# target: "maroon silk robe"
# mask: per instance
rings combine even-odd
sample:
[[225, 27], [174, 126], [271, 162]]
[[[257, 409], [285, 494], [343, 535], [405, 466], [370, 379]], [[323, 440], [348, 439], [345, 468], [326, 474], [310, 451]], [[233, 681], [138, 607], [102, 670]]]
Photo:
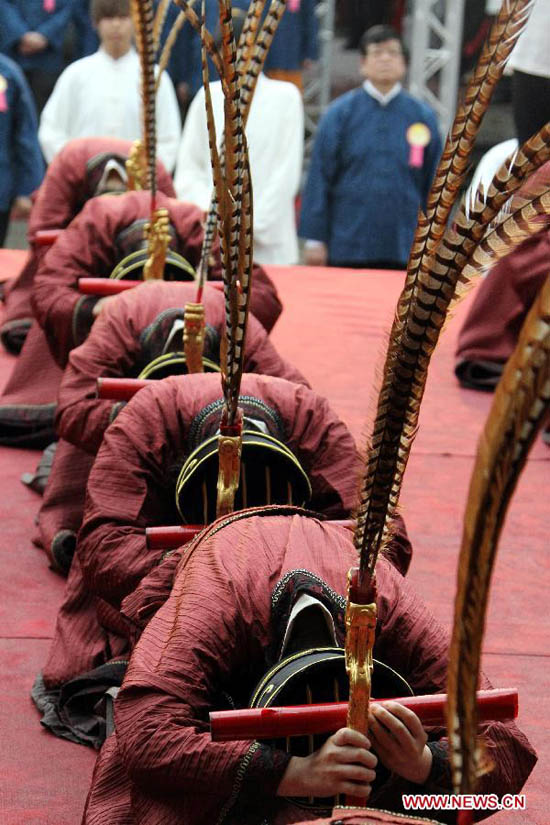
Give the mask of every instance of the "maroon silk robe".
[[[550, 233], [545, 229], [525, 241], [512, 253], [497, 263], [479, 287], [474, 301], [463, 325], [458, 339], [455, 370], [460, 380], [467, 386], [492, 389], [496, 383], [504, 365], [517, 344], [519, 333], [527, 314], [543, 284], [550, 274]], [[494, 365], [495, 380], [487, 386], [483, 379], [491, 374], [491, 365]]]
[[[289, 579], [306, 581], [311, 572], [329, 586], [330, 592], [311, 577], [310, 590], [319, 598], [320, 590], [343, 638], [343, 608], [336, 594], [345, 594], [347, 570], [358, 562], [350, 531], [299, 515], [280, 515], [250, 511], [221, 521], [195, 541], [180, 563], [171, 595], [145, 629], [135, 649], [115, 706], [116, 733], [108, 739], [98, 759], [83, 821], [87, 825], [197, 825], [207, 822], [247, 825], [265, 820], [275, 825], [307, 821], [304, 810], [275, 794], [291, 755], [254, 741], [215, 743], [209, 738], [208, 711], [218, 708], [222, 692], [242, 704], [271, 664], [269, 651], [276, 649], [285, 629], [277, 625], [277, 607]], [[374, 656], [405, 676], [415, 693], [431, 693], [445, 690], [448, 638], [407, 582], [385, 559], [377, 565], [378, 617]], [[484, 729], [496, 766], [480, 780], [479, 793], [518, 793], [537, 759], [532, 747], [513, 723], [492, 723]], [[434, 763], [426, 784], [419, 786], [392, 775], [369, 800], [376, 807], [400, 811], [402, 792], [449, 793], [445, 740], [430, 742]]]
[[[67, 582], [66, 597], [59, 614], [51, 654], [43, 674], [46, 687], [54, 687], [83, 672], [99, 665], [127, 649], [126, 632], [120, 616], [120, 603], [160, 561], [163, 552], [146, 548], [145, 527], [181, 523], [175, 504], [174, 473], [183, 462], [188, 451], [187, 438], [192, 421], [207, 405], [221, 397], [220, 378], [215, 373], [166, 378], [140, 391], [119, 414], [106, 433], [89, 477], [84, 518], [73, 563]], [[307, 387], [272, 377], [244, 374], [241, 388], [242, 395], [257, 397], [277, 412], [286, 430], [286, 443], [298, 458], [309, 477], [313, 491], [310, 507], [332, 518], [347, 518], [355, 504], [359, 461], [353, 437], [324, 400]], [[396, 543], [396, 555], [408, 562], [411, 552], [408, 540], [404, 534]], [[92, 637], [89, 627], [95, 623], [96, 629]]]
[[[89, 332], [93, 319], [92, 309], [98, 299], [93, 296], [81, 296], [78, 291], [78, 279], [85, 276], [108, 277], [118, 262], [117, 248], [114, 242], [118, 235], [136, 221], [149, 218], [151, 206], [151, 194], [147, 191], [136, 191], [117, 196], [103, 196], [90, 200], [46, 255], [36, 276], [33, 297], [33, 307], [37, 320], [46, 333], [52, 354], [60, 366], [65, 367], [70, 349], [81, 344]], [[195, 267], [199, 264], [204, 233], [201, 211], [193, 205], [182, 203], [158, 193], [157, 208], [165, 207], [176, 232], [175, 249]], [[252, 289], [251, 310], [269, 331], [282, 310], [274, 286], [260, 267], [255, 267], [255, 283]], [[214, 262], [209, 271], [209, 278], [218, 280], [222, 277], [218, 245], [215, 251]]]
[[[98, 179], [97, 167], [92, 171], [87, 165], [98, 156], [107, 153], [127, 159], [132, 143], [116, 138], [93, 137], [73, 139], [58, 153], [48, 168], [44, 179], [36, 194], [29, 221], [28, 234], [31, 247], [31, 253], [27, 263], [17, 278], [6, 289], [6, 309], [0, 333], [5, 344], [11, 348], [9, 339], [21, 326], [28, 327], [34, 318], [30, 301], [34, 277], [49, 247], [39, 246], [35, 239], [36, 232], [51, 229], [64, 229], [81, 209], [86, 201], [94, 195]], [[157, 164], [158, 188], [170, 197], [175, 197], [172, 180], [160, 160]]]
[[[521, 327], [535, 298], [550, 272], [550, 232], [546, 229], [527, 239], [512, 252], [495, 265], [481, 284], [461, 330], [457, 344], [455, 373], [463, 385], [475, 389], [493, 390], [498, 382], [503, 367], [516, 345]], [[546, 163], [524, 183], [518, 193], [519, 197], [530, 195], [550, 186], [550, 163]]]
[[[120, 404], [96, 398], [96, 381], [98, 377], [135, 377], [146, 364], [161, 353], [178, 309], [180, 317], [187, 302], [196, 300], [196, 287], [193, 283], [160, 281], [145, 283], [107, 303], [85, 342], [72, 351], [60, 386], [56, 419], [56, 430], [60, 440], [38, 519], [39, 543], [47, 552], [53, 566], [59, 568], [58, 552], [65, 556], [66, 543], [74, 541], [81, 522], [87, 477], [107, 426], [120, 408]], [[307, 380], [296, 368], [279, 356], [262, 325], [254, 316], [249, 315], [244, 370], [248, 372], [277, 376], [307, 386]], [[203, 297], [206, 324], [218, 336], [222, 333], [225, 319], [225, 306], [223, 294], [215, 288], [207, 287]]]

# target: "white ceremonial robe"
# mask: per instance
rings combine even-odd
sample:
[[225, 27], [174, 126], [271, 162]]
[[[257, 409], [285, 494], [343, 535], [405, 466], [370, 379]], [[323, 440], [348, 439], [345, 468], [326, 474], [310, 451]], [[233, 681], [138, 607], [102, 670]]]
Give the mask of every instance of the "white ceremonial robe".
[[[38, 135], [43, 154], [49, 163], [68, 141], [77, 137], [110, 136], [133, 141], [141, 137], [140, 65], [138, 56], [133, 47], [124, 57], [114, 60], [101, 47], [96, 53], [70, 64], [60, 76], [41, 116]], [[177, 101], [172, 82], [167, 74], [163, 72], [156, 101], [157, 145], [157, 155], [168, 171], [172, 171], [175, 164], [181, 129], [181, 123]]]
[[[246, 128], [254, 199], [254, 259], [261, 264], [289, 265], [298, 262], [298, 247], [295, 212], [295, 198], [299, 190], [303, 157], [304, 135], [304, 115], [301, 95], [293, 84], [268, 78], [262, 74], [259, 78]], [[205, 212], [208, 208], [213, 188], [203, 88], [196, 95], [188, 110], [178, 154], [174, 184], [178, 198], [195, 204]], [[218, 145], [222, 140], [223, 117], [223, 95], [220, 82], [211, 83], [211, 89]]]
[[532, 75], [550, 78], [550, 51], [549, 47], [550, 27], [550, 0], [535, 0], [533, 7], [526, 26], [513, 50], [508, 63], [508, 68]]

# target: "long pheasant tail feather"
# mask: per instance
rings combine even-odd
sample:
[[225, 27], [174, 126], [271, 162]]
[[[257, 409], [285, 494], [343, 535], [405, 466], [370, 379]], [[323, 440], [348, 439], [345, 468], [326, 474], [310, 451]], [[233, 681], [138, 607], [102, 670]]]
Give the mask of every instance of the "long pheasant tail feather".
[[228, 423], [232, 424], [237, 413], [242, 358], [243, 342], [239, 328], [240, 306], [239, 294], [243, 288], [242, 277], [243, 187], [245, 163], [245, 140], [241, 109], [240, 90], [238, 81], [236, 45], [233, 30], [231, 7], [229, 0], [218, 0], [220, 13], [220, 24], [222, 36], [222, 57], [225, 71], [224, 108], [225, 115], [224, 130], [225, 163], [224, 172], [230, 197], [228, 204], [230, 238], [229, 255], [230, 267], [224, 278], [226, 285], [226, 331], [228, 340], [226, 401], [228, 406]]
[[447, 280], [447, 267], [434, 267], [434, 254], [445, 230], [456, 188], [462, 178], [484, 107], [509, 52], [524, 24], [529, 2], [505, 2], [481, 59], [481, 67], [474, 73], [478, 87], [471, 86], [455, 122], [430, 196], [427, 216], [420, 215], [419, 226], [410, 259], [406, 283], [399, 300], [388, 347], [369, 452], [369, 458], [361, 489], [355, 543], [361, 558], [362, 576], [368, 570], [372, 575], [378, 554], [389, 537], [392, 516], [398, 503], [402, 480], [416, 431], [419, 412], [427, 375], [427, 369], [448, 309], [459, 272], [455, 272], [452, 281]]
[[550, 160], [550, 124], [547, 124], [501, 165], [488, 186], [481, 182], [473, 195], [465, 198], [454, 219], [453, 226], [447, 229], [435, 257], [448, 259], [451, 270], [455, 271], [461, 268], [488, 231], [492, 222], [496, 220], [502, 210], [509, 207], [511, 198], [533, 173]]
[[153, 45], [155, 56], [158, 51], [163, 27], [171, 0], [160, 0], [153, 20]]
[[[243, 75], [239, 68], [241, 99], [241, 106], [243, 126], [246, 126], [258, 77], [263, 67], [266, 57], [283, 14], [286, 8], [286, 0], [273, 0], [262, 26], [252, 53], [247, 73]], [[204, 287], [209, 260], [216, 233], [217, 209], [216, 194], [214, 190], [208, 212], [205, 228], [204, 240], [198, 272], [199, 276], [199, 293]], [[225, 161], [225, 156], [223, 151], [222, 156], [222, 166]]]
[[454, 272], [441, 252], [447, 247], [442, 246], [427, 268], [422, 267], [411, 305], [410, 315], [392, 366], [391, 380], [386, 383], [380, 396], [361, 497], [364, 506], [358, 516], [356, 542], [365, 570], [373, 572], [377, 556], [390, 536], [391, 520], [398, 503], [403, 477], [418, 424], [418, 417], [426, 383], [430, 360], [451, 307], [477, 275], [511, 251], [533, 233], [549, 225], [550, 191], [547, 186], [543, 193], [524, 200], [512, 214], [492, 229], [475, 249], [466, 265]]
[[[217, 144], [217, 138], [209, 80], [209, 74], [204, 22], [205, 14], [205, 0], [203, 0], [202, 14], [203, 22], [201, 34], [202, 41], [201, 48], [203, 83], [205, 91], [205, 102], [207, 127], [214, 185], [217, 196], [216, 201], [219, 206], [219, 215], [220, 233], [222, 240], [223, 273], [229, 272], [230, 267], [230, 259], [229, 255], [230, 243], [230, 230], [228, 218], [230, 196], [220, 160]], [[225, 364], [222, 363], [222, 375], [226, 374]]]
[[545, 186], [541, 194], [534, 193], [530, 198], [516, 198], [516, 205], [508, 217], [504, 212], [503, 219], [492, 228], [474, 250], [462, 270], [458, 279], [450, 308], [454, 307], [456, 300], [464, 296], [465, 291], [474, 279], [487, 273], [497, 262], [510, 253], [533, 234], [550, 227], [550, 188]]
[[186, 19], [199, 36], [211, 59], [223, 83], [224, 70], [221, 58], [212, 35], [201, 21], [193, 8], [194, 0], [172, 0], [183, 12]]
[[147, 162], [147, 175], [146, 182], [147, 188], [151, 190], [153, 200], [152, 213], [155, 208], [156, 186], [156, 132], [155, 109], [155, 51], [153, 43], [153, 21], [154, 13], [152, 0], [132, 0], [132, 15], [136, 32], [136, 41], [138, 48], [141, 70], [142, 126], [144, 151]]
[[[158, 71], [156, 79], [156, 92], [158, 90], [163, 72], [165, 71], [171, 56], [172, 51], [180, 31], [187, 20], [187, 16], [184, 11], [180, 11], [174, 21], [165, 41], [158, 63]], [[194, 4], [195, 0], [188, 0], [190, 9]]]
[[241, 96], [243, 110], [242, 114], [244, 123], [246, 125], [259, 75], [263, 68], [268, 53], [287, 5], [287, 0], [272, 0], [262, 25], [249, 61], [247, 72], [241, 76]]
[[[509, 254], [531, 235], [549, 227], [550, 223], [550, 185], [541, 183], [533, 187], [529, 196], [516, 195], [510, 199], [504, 198], [507, 208], [499, 211], [495, 219], [486, 227], [487, 217], [470, 227], [458, 224], [458, 229], [450, 228], [445, 235], [432, 260], [429, 274], [434, 284], [437, 278], [441, 283], [445, 295], [439, 300], [439, 309], [445, 309], [447, 322], [458, 302], [463, 299], [473, 285], [505, 256]], [[496, 196], [491, 202], [490, 215], [495, 211], [501, 198]]]
[[526, 319], [515, 350], [508, 362], [495, 393], [493, 403], [478, 448], [467, 501], [458, 570], [453, 629], [448, 674], [447, 725], [451, 750], [451, 765], [455, 790], [459, 793], [474, 792], [479, 769], [479, 751], [477, 745], [477, 712], [475, 696], [479, 678], [481, 651], [490, 583], [496, 556], [498, 542], [509, 503], [537, 432], [550, 407], [550, 278], [545, 284]]
[[503, 72], [506, 62], [526, 23], [534, 0], [504, 0], [501, 10], [493, 25], [474, 72], [467, 87], [463, 102], [459, 108], [448, 136], [436, 174], [427, 201], [426, 220], [420, 222], [411, 251], [408, 268], [409, 277], [412, 281], [426, 252], [432, 252], [442, 235], [458, 192], [467, 172], [475, 139], [497, 83]]
[[247, 73], [255, 44], [260, 20], [262, 14], [267, 0], [251, 0], [249, 8], [244, 22], [237, 49], [237, 58], [238, 72], [241, 79]]
[[466, 89], [463, 102], [459, 108], [447, 139], [427, 200], [426, 214], [420, 214], [416, 231], [408, 261], [406, 283], [397, 305], [396, 318], [392, 332], [391, 340], [397, 339], [406, 318], [410, 301], [422, 263], [434, 252], [446, 228], [452, 208], [469, 166], [472, 150], [484, 115], [488, 107], [495, 87], [502, 74], [506, 62], [526, 23], [534, 0], [504, 0], [501, 10], [493, 25], [475, 70]]

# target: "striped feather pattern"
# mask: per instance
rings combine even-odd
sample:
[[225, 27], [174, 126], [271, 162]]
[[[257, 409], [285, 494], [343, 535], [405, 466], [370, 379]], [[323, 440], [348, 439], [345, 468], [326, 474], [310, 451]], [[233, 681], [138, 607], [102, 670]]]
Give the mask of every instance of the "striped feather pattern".
[[153, 28], [153, 45], [154, 53], [156, 56], [159, 48], [161, 34], [171, 0], [160, 0], [155, 15], [154, 13]]
[[[481, 221], [465, 234], [461, 231], [450, 230], [434, 256], [430, 270], [422, 279], [422, 283], [428, 283], [435, 289], [441, 289], [438, 311], [445, 313], [442, 326], [450, 316], [452, 310], [481, 276], [485, 275], [500, 260], [533, 234], [547, 227], [550, 223], [550, 187], [545, 185], [536, 188], [529, 196], [507, 199], [504, 191], [500, 193], [509, 206], [509, 210], [499, 210], [496, 219], [489, 221], [489, 227], [484, 226]], [[482, 230], [486, 233], [478, 240]]]
[[193, 8], [195, 0], [172, 0], [181, 9], [188, 22], [199, 35], [223, 83], [224, 71], [220, 55], [217, 48], [211, 33], [202, 25], [201, 21]]
[[466, 89], [463, 102], [459, 108], [445, 144], [444, 150], [428, 197], [426, 214], [420, 212], [416, 231], [409, 258], [405, 285], [397, 305], [396, 315], [390, 337], [386, 367], [391, 363], [393, 353], [406, 320], [409, 306], [420, 268], [427, 265], [446, 229], [448, 220], [459, 189], [463, 182], [467, 170], [476, 136], [506, 62], [526, 23], [532, 6], [532, 0], [504, 0], [501, 10], [492, 28], [479, 60], [478, 64]]
[[[243, 75], [240, 64], [238, 67], [240, 82], [242, 113], [244, 128], [246, 126], [258, 78], [261, 72], [270, 47], [285, 9], [287, 0], [272, 0], [270, 7], [262, 26], [251, 55], [247, 56], [243, 50], [241, 59], [248, 62], [248, 71]], [[208, 264], [217, 229], [217, 214], [216, 191], [214, 188], [206, 220], [204, 241], [198, 270], [199, 292], [201, 294], [207, 276]], [[224, 155], [222, 150], [222, 164]], [[243, 42], [241, 37], [240, 47]]]
[[403, 476], [414, 437], [430, 359], [438, 338], [461, 271], [454, 270], [451, 278], [452, 254], [447, 256], [446, 247], [438, 248], [446, 229], [449, 214], [459, 186], [464, 176], [476, 133], [504, 63], [525, 23], [531, 3], [526, 0], [511, 0], [505, 3], [494, 25], [448, 139], [429, 198], [426, 216], [420, 214], [418, 229], [409, 261], [406, 283], [400, 297], [389, 343], [362, 488], [354, 543], [360, 555], [362, 575], [373, 572], [378, 554], [389, 537], [392, 517], [397, 506]]
[[156, 192], [156, 130], [155, 97], [155, 50], [153, 44], [153, 22], [154, 14], [152, 0], [132, 0], [132, 16], [134, 21], [135, 33], [141, 68], [142, 127], [144, 151], [147, 162], [147, 171], [146, 188], [151, 190], [153, 198], [152, 212], [156, 206], [154, 202]]
[[516, 349], [509, 360], [496, 390], [492, 406], [479, 443], [467, 501], [458, 570], [458, 578], [448, 676], [448, 723], [453, 781], [456, 792], [467, 793], [474, 791], [479, 770], [480, 752], [477, 742], [477, 709], [475, 697], [479, 677], [481, 652], [490, 583], [500, 535], [509, 503], [540, 425], [550, 409], [550, 277], [540, 293], [525, 321]]
[[254, 48], [259, 24], [266, 2], [266, 0], [251, 0], [250, 5], [243, 26], [239, 40], [237, 52], [237, 63], [239, 76], [240, 80], [247, 73]]
[[[159, 68], [156, 80], [156, 91], [158, 91], [162, 75], [166, 68], [170, 59], [171, 53], [179, 33], [187, 19], [185, 12], [180, 11], [174, 21], [166, 39], [164, 46], [160, 55], [158, 64]], [[192, 6], [196, 0], [189, 0], [189, 5]]]
[[452, 270], [449, 264], [462, 254], [460, 250], [442, 245], [429, 270], [421, 269], [411, 308], [410, 316], [392, 365], [392, 381], [385, 385], [383, 414], [376, 420], [361, 499], [369, 503], [369, 510], [358, 516], [356, 540], [360, 537], [364, 543], [358, 546], [358, 551], [367, 546], [364, 569], [373, 572], [378, 552], [390, 537], [390, 520], [397, 506], [403, 477], [417, 427], [418, 417], [427, 377], [429, 362], [451, 306], [464, 292], [472, 281], [528, 237], [550, 223], [550, 191], [547, 187], [543, 193], [517, 200], [517, 208], [490, 230], [459, 269]]
[[504, 162], [496, 173], [490, 186], [485, 191], [481, 183], [473, 198], [465, 199], [454, 220], [452, 227], [447, 228], [440, 247], [435, 254], [436, 261], [441, 256], [448, 261], [451, 273], [461, 269], [472, 254], [476, 246], [486, 234], [490, 224], [498, 218], [499, 214], [507, 205], [511, 196], [515, 193], [531, 174], [550, 159], [550, 124], [547, 124], [518, 150], [513, 157]]
[[224, 133], [225, 161], [224, 166], [218, 152], [209, 82], [205, 39], [203, 43], [202, 56], [208, 131], [217, 201], [222, 253], [226, 316], [227, 347], [222, 362], [222, 383], [227, 413], [227, 424], [232, 425], [236, 418], [244, 355], [244, 343], [249, 302], [252, 270], [252, 193], [246, 141], [243, 125], [241, 97], [236, 68], [236, 48], [233, 32], [230, 3], [226, 0], [219, 0], [224, 74], [222, 81], [225, 101]]
[[432, 252], [443, 234], [452, 208], [469, 166], [472, 149], [484, 115], [488, 107], [495, 87], [502, 74], [506, 62], [526, 23], [534, 0], [504, 0], [501, 10], [492, 28], [475, 70], [465, 92], [464, 100], [458, 111], [446, 141], [442, 156], [428, 198], [425, 219], [420, 221], [410, 255], [408, 267], [408, 280], [413, 284], [423, 258]]

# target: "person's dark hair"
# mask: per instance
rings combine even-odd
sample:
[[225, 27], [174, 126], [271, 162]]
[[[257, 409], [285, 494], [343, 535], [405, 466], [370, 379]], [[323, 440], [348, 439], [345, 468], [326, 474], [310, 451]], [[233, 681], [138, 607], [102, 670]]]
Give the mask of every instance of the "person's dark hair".
[[369, 47], [374, 44], [379, 44], [394, 40], [398, 41], [401, 47], [405, 60], [408, 61], [408, 52], [398, 32], [392, 26], [386, 25], [377, 25], [368, 29], [362, 36], [359, 45], [359, 50], [362, 55], [365, 56]]
[[90, 9], [90, 16], [95, 26], [104, 18], [123, 17], [129, 17], [131, 13], [130, 10], [130, 0], [91, 0]]

